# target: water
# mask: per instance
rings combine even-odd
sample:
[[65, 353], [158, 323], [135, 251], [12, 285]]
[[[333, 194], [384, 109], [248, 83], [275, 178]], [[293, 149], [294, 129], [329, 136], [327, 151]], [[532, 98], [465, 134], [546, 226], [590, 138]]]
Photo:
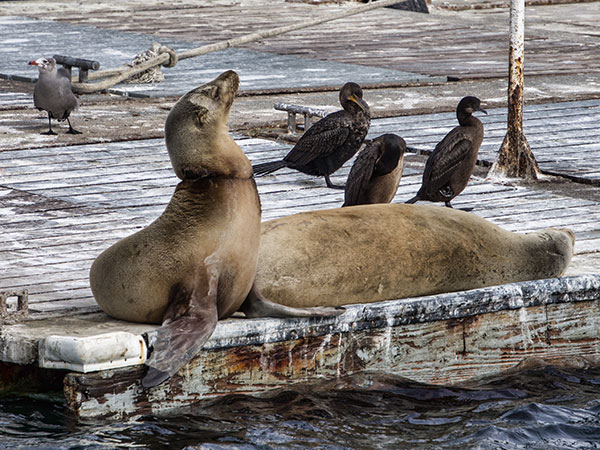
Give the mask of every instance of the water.
[[174, 449], [298, 449], [302, 448], [353, 449], [589, 449], [600, 448], [600, 369], [574, 370], [545, 367], [487, 381], [469, 389], [428, 386], [380, 373], [363, 374], [274, 392], [262, 397], [235, 395], [209, 401], [164, 417], [149, 417], [127, 422], [77, 423], [62, 404], [60, 397], [8, 398], [0, 400], [0, 449], [105, 449], [109, 448]]

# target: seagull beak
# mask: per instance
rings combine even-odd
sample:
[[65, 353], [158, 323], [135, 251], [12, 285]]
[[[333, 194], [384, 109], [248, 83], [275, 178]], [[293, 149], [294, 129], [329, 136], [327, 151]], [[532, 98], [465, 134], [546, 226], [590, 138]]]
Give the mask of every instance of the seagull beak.
[[37, 61], [33, 60], [32, 60], [27, 64], [30, 65], [36, 65], [36, 66], [38, 65]]

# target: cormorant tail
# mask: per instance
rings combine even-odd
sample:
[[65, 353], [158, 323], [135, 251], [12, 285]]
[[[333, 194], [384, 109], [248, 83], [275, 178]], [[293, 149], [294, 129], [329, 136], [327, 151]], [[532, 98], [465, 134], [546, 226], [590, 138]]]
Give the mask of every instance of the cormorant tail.
[[287, 166], [284, 160], [278, 160], [280, 161], [275, 161], [258, 164], [253, 166], [253, 170], [255, 175], [262, 175], [271, 173], [280, 169]]
[[415, 196], [409, 200], [404, 203], [409, 204], [415, 203], [419, 200], [419, 196], [417, 195]]

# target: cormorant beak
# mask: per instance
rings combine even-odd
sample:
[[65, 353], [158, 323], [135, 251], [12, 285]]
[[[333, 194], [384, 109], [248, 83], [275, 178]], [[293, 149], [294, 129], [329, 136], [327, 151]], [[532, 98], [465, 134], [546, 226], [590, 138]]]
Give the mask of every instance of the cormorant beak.
[[482, 112], [487, 115], [488, 114], [486, 110], [485, 110], [479, 106], [480, 107], [478, 107], [474, 110]]
[[351, 95], [349, 98], [349, 100], [353, 102], [359, 106], [364, 112], [368, 112], [368, 106], [365, 101], [360, 98], [356, 97], [355, 95]]

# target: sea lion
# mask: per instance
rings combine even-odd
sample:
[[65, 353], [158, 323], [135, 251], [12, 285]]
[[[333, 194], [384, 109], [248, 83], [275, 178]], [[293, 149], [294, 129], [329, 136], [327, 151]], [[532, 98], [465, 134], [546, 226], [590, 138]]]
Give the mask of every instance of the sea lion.
[[547, 229], [539, 232], [524, 234], [509, 232], [475, 215], [463, 211], [426, 205], [386, 204], [373, 204], [302, 213], [264, 222], [262, 229], [256, 285], [270, 300], [293, 307], [318, 305], [331, 306], [395, 299], [471, 289], [513, 282], [561, 276], [566, 269], [573, 254], [574, 236], [570, 230]]
[[253, 287], [259, 247], [261, 208], [250, 162], [227, 132], [226, 121], [240, 80], [235, 72], [227, 71], [212, 81], [189, 92], [179, 99], [168, 116], [165, 127], [166, 144], [176, 173], [182, 179], [162, 215], [147, 227], [109, 247], [97, 257], [90, 268], [90, 284], [96, 301], [107, 314], [122, 320], [160, 324], [150, 357], [146, 363], [150, 368], [141, 383], [146, 387], [155, 386], [171, 376], [193, 357], [213, 333], [218, 319], [225, 318], [240, 309], [248, 316], [308, 316], [340, 314], [332, 309], [295, 310], [269, 302]]
[[345, 189], [345, 199], [343, 207], [363, 204], [386, 203], [391, 202], [397, 191], [402, 175], [404, 154], [406, 150], [406, 143], [402, 138], [394, 134], [385, 134], [373, 140], [358, 154], [349, 173]]
[[487, 114], [485, 110], [481, 108], [480, 101], [477, 97], [467, 96], [458, 103], [456, 112], [459, 125], [451, 130], [436, 146], [426, 163], [423, 175], [422, 184], [417, 194], [405, 203], [414, 203], [419, 200], [425, 200], [433, 202], [444, 202], [447, 207], [452, 207], [450, 202], [465, 189], [476, 165], [478, 152], [484, 136], [484, 130], [481, 121], [472, 115], [476, 110]]
[[370, 110], [368, 105], [363, 99], [363, 93], [361, 88], [357, 83], [349, 82], [340, 88], [339, 98], [343, 110], [329, 114], [317, 122], [302, 135], [296, 144], [285, 157], [281, 160], [257, 164], [252, 167], [257, 176], [274, 172], [284, 167], [288, 167], [313, 176], [324, 176], [327, 186], [331, 188], [345, 188], [332, 183], [329, 176], [336, 171], [359, 150], [368, 131], [370, 124]]

